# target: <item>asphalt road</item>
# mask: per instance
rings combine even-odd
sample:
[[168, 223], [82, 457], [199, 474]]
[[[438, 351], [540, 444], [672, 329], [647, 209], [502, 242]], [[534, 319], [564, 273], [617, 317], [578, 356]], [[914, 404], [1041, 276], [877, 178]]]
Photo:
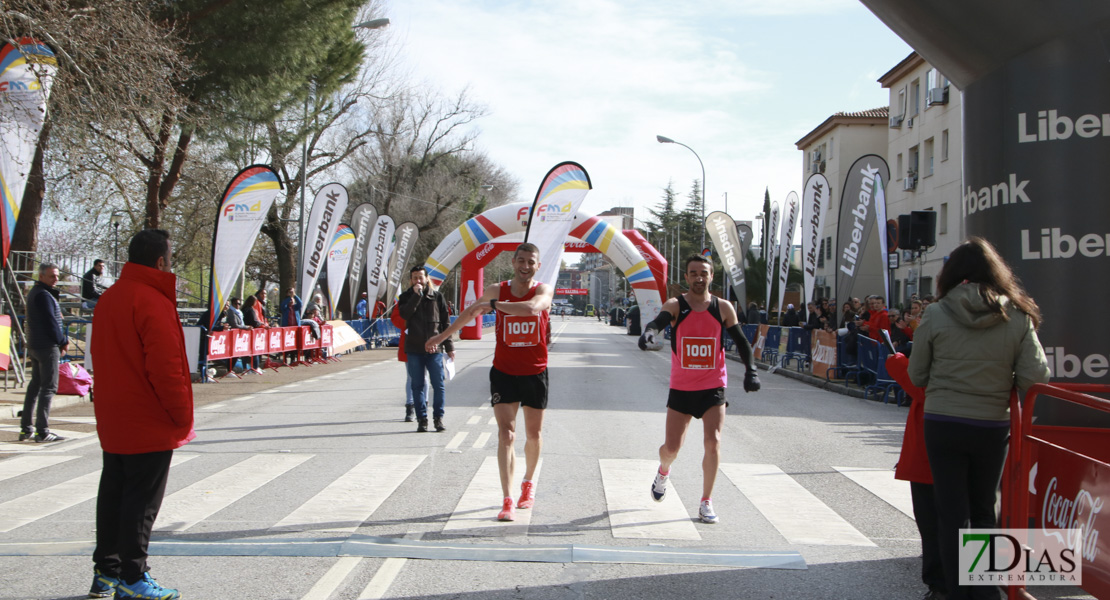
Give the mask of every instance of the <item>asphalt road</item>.
[[[281, 385], [233, 382], [205, 387], [223, 398], [197, 407], [197, 440], [178, 451], [151, 548], [152, 575], [190, 599], [554, 598], [647, 598], [888, 599], [921, 597], [919, 541], [909, 510], [908, 487], [893, 480], [906, 410], [824, 391], [766, 372], [761, 393], [743, 394], [740, 365], [731, 362], [728, 415], [714, 501], [721, 522], [710, 526], [696, 520], [702, 480], [700, 422], [695, 421], [672, 474], [673, 486], [664, 503], [651, 503], [648, 493], [663, 436], [670, 355], [636, 350], [635, 339], [589, 318], [555, 318], [542, 464], [538, 478], [536, 506], [508, 525], [497, 523], [496, 432], [488, 402], [492, 336], [458, 344], [456, 378], [448, 384], [446, 432], [416, 434], [414, 424], [402, 423], [405, 371], [388, 350], [373, 351], [336, 365], [280, 376]], [[89, 586], [99, 452], [89, 417], [62, 410], [53, 427], [76, 433], [70, 441], [44, 446], [0, 444], [0, 519], [0, 599], [82, 599]], [[523, 423], [518, 444], [518, 481], [523, 470]], [[1037, 597], [1072, 597], [1064, 589]]]

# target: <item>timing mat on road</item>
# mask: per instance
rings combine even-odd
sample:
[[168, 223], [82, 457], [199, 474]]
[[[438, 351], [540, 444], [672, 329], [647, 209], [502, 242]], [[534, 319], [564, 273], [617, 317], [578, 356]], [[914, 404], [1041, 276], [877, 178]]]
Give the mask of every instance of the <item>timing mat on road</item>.
[[[249, 540], [195, 541], [173, 540], [151, 540], [149, 552], [153, 556], [266, 556], [301, 557], [355, 556], [359, 557], [506, 562], [602, 563], [654, 564], [782, 569], [807, 569], [806, 562], [797, 551], [746, 551], [681, 547], [614, 547], [583, 545], [484, 545], [370, 536], [353, 536], [345, 539]], [[26, 542], [0, 544], [0, 556], [90, 556], [96, 543], [90, 541]]]

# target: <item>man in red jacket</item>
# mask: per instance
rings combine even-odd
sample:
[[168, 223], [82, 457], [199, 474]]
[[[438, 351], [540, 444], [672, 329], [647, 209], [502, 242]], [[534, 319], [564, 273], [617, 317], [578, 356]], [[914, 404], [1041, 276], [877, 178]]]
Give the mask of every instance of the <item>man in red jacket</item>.
[[173, 451], [194, 438], [193, 398], [183, 333], [176, 309], [175, 277], [171, 271], [171, 247], [167, 231], [150, 229], [138, 232], [129, 242], [128, 259], [116, 284], [103, 293], [94, 314], [91, 350], [95, 365], [94, 404], [98, 434], [104, 454], [96, 511], [96, 547], [93, 557], [95, 568], [90, 597], [175, 599], [181, 597], [177, 590], [163, 588], [149, 575], [146, 562], [149, 539], [166, 487]]

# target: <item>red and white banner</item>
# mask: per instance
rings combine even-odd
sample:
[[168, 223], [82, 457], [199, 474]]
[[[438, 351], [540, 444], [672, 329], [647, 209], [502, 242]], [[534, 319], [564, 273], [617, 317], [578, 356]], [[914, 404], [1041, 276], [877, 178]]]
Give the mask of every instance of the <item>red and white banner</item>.
[[556, 288], [555, 295], [588, 295], [590, 289], [586, 288]]
[[230, 331], [217, 331], [210, 334], [208, 357], [209, 360], [227, 359], [232, 357], [230, 337]]
[[317, 348], [332, 348], [335, 335], [335, 326], [350, 327], [338, 320], [335, 325], [326, 323], [320, 326], [321, 334], [317, 340], [311, 333], [311, 328], [307, 326], [294, 327], [256, 328], [252, 330], [228, 330], [213, 332], [209, 338], [208, 361], [253, 356]]

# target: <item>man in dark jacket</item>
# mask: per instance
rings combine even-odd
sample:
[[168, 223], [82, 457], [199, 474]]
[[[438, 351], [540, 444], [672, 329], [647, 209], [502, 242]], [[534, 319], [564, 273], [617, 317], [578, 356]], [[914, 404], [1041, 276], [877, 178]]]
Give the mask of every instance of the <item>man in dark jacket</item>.
[[407, 357], [406, 365], [411, 382], [414, 407], [418, 423], [418, 432], [427, 432], [427, 424], [425, 385], [425, 370], [428, 374], [433, 392], [433, 418], [436, 431], [445, 431], [442, 420], [445, 402], [444, 350], [450, 359], [454, 359], [453, 341], [448, 337], [432, 354], [426, 351], [425, 342], [430, 338], [446, 330], [450, 324], [446, 301], [443, 295], [432, 288], [428, 281], [423, 266], [414, 266], [410, 271], [410, 289], [402, 294], [398, 301], [401, 317], [405, 319], [407, 326], [405, 349]]
[[[33, 437], [35, 442], [52, 442], [65, 439], [49, 431], [48, 420], [52, 400], [58, 387], [60, 357], [68, 350], [68, 340], [65, 334], [58, 298], [60, 293], [55, 286], [59, 278], [59, 271], [56, 265], [41, 262], [38, 271], [39, 279], [27, 296], [26, 318], [28, 355], [31, 362], [32, 375], [27, 387], [21, 419], [21, 432], [18, 441], [24, 441]], [[34, 429], [32, 434], [32, 416], [34, 416]]]
[[747, 324], [753, 324], [758, 325], [762, 323], [760, 312], [757, 303], [753, 301], [748, 304], [746, 318]]
[[90, 270], [85, 273], [82, 279], [82, 288], [81, 295], [83, 308], [93, 309], [96, 305], [104, 288], [100, 283], [100, 279], [103, 274], [104, 260], [97, 259]]
[[94, 316], [90, 351], [96, 368], [94, 411], [104, 457], [96, 508], [96, 546], [93, 556], [95, 568], [90, 597], [178, 599], [181, 595], [175, 590], [161, 587], [149, 574], [146, 559], [150, 535], [166, 489], [173, 451], [195, 438], [192, 389], [183, 333], [176, 309], [176, 279], [171, 270], [171, 247], [166, 231], [150, 229], [138, 232], [129, 242], [128, 259], [116, 284], [104, 292]]
[[780, 325], [786, 327], [795, 327], [800, 325], [800, 318], [793, 304], [788, 304], [787, 310], [781, 318]]

